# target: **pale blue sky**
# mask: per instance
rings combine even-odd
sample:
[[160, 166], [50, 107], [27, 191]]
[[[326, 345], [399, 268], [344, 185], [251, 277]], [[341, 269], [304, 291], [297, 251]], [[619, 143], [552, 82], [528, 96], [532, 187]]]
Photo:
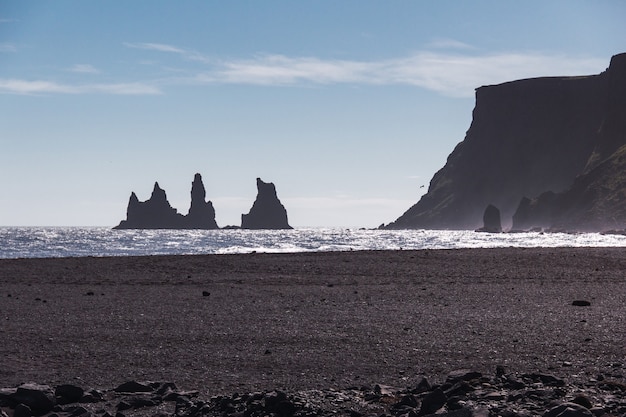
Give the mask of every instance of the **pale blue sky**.
[[220, 226], [239, 225], [241, 213], [247, 213], [256, 196], [256, 177], [273, 182], [294, 226], [375, 226], [395, 220], [424, 194], [432, 177], [470, 126], [475, 87], [534, 76], [595, 74], [605, 70], [612, 55], [626, 51], [626, 1], [606, 1], [324, 1], [14, 1], [0, 0], [0, 225], [114, 225], [123, 219], [131, 190], [142, 200], [148, 199], [155, 180], [165, 189], [172, 205], [185, 215], [189, 207], [189, 193], [194, 173], [201, 173]]

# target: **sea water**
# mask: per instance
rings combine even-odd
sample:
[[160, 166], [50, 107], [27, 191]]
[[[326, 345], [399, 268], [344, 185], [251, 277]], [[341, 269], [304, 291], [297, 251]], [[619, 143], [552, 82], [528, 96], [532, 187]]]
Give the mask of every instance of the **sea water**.
[[26, 258], [108, 256], [127, 256], [173, 254], [223, 254], [261, 252], [283, 252], [373, 250], [473, 248], [520, 247], [626, 247], [626, 236], [592, 233], [576, 234], [554, 233], [507, 233], [493, 234], [468, 231], [404, 230], [397, 231], [331, 228], [297, 228], [293, 230], [113, 230], [108, 227], [2, 227], [0, 231], [0, 258]]

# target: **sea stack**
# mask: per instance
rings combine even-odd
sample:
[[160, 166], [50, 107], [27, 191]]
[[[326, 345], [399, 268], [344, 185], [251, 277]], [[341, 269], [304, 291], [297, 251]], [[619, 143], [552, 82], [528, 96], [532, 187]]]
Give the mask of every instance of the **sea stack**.
[[188, 215], [184, 216], [171, 206], [167, 199], [166, 192], [155, 182], [151, 197], [143, 202], [139, 201], [135, 193], [131, 193], [127, 209], [127, 218], [113, 229], [218, 229], [215, 219], [215, 211], [211, 201], [205, 201], [206, 192], [200, 174], [196, 174], [192, 183], [191, 198], [191, 205]]
[[241, 229], [293, 229], [288, 223], [287, 212], [277, 196], [275, 185], [272, 183], [266, 183], [257, 177], [257, 196], [253, 205], [248, 214], [242, 214]]
[[192, 183], [191, 194], [191, 203], [189, 211], [186, 217], [187, 228], [192, 229], [217, 229], [218, 227], [215, 218], [215, 211], [211, 201], [205, 201], [206, 195], [205, 188], [203, 184], [201, 175], [197, 172]]
[[502, 233], [501, 218], [499, 209], [493, 205], [489, 204], [485, 210], [483, 217], [483, 227], [475, 231], [481, 232], [494, 233]]

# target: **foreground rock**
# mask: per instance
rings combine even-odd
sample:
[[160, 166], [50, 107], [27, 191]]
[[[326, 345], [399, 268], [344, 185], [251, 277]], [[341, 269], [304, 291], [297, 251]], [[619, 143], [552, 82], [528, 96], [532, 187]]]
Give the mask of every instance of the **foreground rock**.
[[272, 183], [266, 183], [257, 177], [257, 187], [258, 193], [255, 201], [248, 214], [242, 214], [242, 218], [241, 229], [293, 229], [288, 223], [287, 212], [277, 196], [275, 185]]
[[201, 175], [195, 174], [191, 191], [191, 206], [186, 216], [179, 213], [168, 202], [165, 191], [159, 187], [158, 181], [155, 184], [150, 199], [143, 202], [139, 201], [136, 194], [132, 192], [128, 204], [126, 220], [121, 221], [114, 229], [218, 229], [215, 219], [215, 211], [211, 201], [205, 201], [206, 194]]
[[626, 106], [626, 53], [612, 57], [608, 70], [597, 75], [574, 77], [549, 77], [521, 80], [477, 88], [472, 122], [464, 140], [449, 155], [446, 165], [432, 177], [427, 194], [387, 228], [472, 229], [479, 227], [482, 211], [490, 202], [500, 209], [506, 226], [510, 225], [511, 217], [516, 213], [515, 229], [543, 228], [592, 231], [623, 229], [626, 222]]
[[[199, 399], [198, 391], [184, 391], [171, 382], [145, 382], [129, 381], [113, 389], [105, 390], [86, 390], [77, 386], [56, 387], [56, 391], [47, 386], [28, 384], [15, 388], [0, 389], [0, 406], [3, 414], [24, 417], [44, 415], [59, 417], [183, 416], [281, 417], [342, 415], [357, 417], [366, 415], [416, 417], [435, 415], [440, 417], [505, 416], [581, 417], [626, 416], [626, 387], [623, 376], [600, 375], [584, 384], [569, 384], [566, 380], [549, 374], [537, 373], [517, 375], [498, 366], [493, 375], [487, 376], [475, 371], [461, 370], [451, 372], [445, 380], [439, 383], [432, 383], [423, 377], [416, 377], [413, 384], [402, 389], [378, 384], [340, 389], [321, 389], [288, 393], [278, 390], [267, 392], [238, 393]], [[70, 402], [63, 392], [72, 393]], [[80, 392], [84, 394], [79, 397], [75, 395]]]

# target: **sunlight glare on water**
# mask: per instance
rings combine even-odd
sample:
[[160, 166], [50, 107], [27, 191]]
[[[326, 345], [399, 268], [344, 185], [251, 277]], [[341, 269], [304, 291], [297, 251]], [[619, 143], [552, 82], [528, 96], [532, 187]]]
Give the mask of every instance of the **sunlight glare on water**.
[[428, 249], [520, 247], [626, 247], [626, 237], [619, 235], [604, 235], [596, 233], [571, 234], [557, 233], [511, 233], [492, 234], [469, 231], [406, 230], [395, 231], [328, 228], [303, 228], [291, 230], [116, 230], [100, 227], [85, 228], [73, 227], [6, 227], [0, 229], [0, 258], [78, 257], [83, 256], [129, 256], [175, 254], [229, 254], [257, 252], [284, 252], [372, 250]]

